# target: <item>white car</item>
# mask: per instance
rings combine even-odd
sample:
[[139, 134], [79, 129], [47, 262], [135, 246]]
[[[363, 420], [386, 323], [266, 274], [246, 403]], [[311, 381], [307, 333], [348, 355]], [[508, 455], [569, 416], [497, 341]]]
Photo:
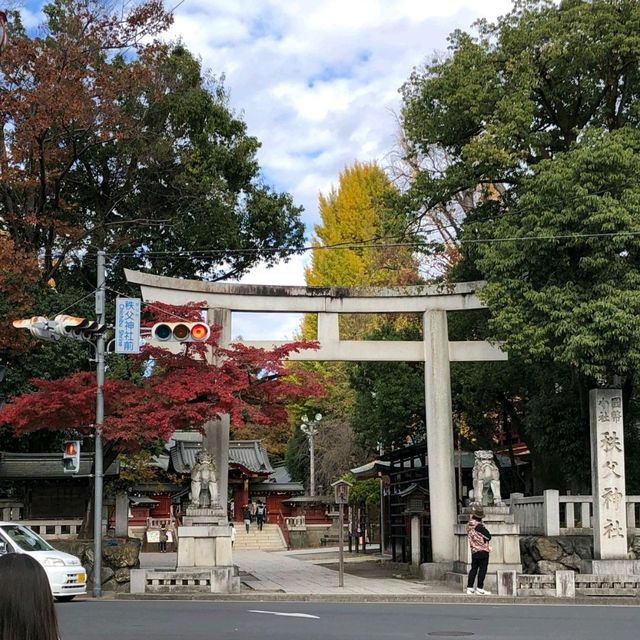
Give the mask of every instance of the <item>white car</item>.
[[75, 556], [55, 549], [47, 542], [28, 527], [14, 522], [0, 522], [0, 554], [11, 552], [28, 554], [39, 562], [45, 570], [51, 587], [53, 596], [59, 601], [70, 601], [77, 595], [86, 594], [86, 589], [87, 574], [79, 559]]

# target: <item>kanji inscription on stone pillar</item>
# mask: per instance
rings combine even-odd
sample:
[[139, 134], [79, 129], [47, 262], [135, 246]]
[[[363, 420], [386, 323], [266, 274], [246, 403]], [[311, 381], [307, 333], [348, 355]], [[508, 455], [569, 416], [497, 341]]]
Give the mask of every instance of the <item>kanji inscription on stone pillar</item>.
[[597, 389], [590, 392], [591, 455], [593, 504], [594, 556], [597, 559], [627, 559], [627, 549], [626, 499], [622, 399], [622, 391], [617, 389]]

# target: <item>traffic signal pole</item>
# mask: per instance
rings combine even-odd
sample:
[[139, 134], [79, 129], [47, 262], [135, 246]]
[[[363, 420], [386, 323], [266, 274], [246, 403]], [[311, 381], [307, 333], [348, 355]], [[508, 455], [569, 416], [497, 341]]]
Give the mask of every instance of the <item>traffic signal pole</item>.
[[[103, 389], [105, 373], [105, 344], [104, 333], [100, 332], [97, 336], [96, 345], [96, 380], [97, 384], [96, 397], [94, 487], [94, 560], [93, 583], [93, 596], [99, 598], [102, 594], [101, 580], [102, 558], [102, 520], [103, 498], [103, 455], [102, 432], [104, 417], [104, 404]], [[105, 251], [97, 251], [97, 278], [95, 298], [95, 307], [97, 322], [102, 326], [105, 322]]]

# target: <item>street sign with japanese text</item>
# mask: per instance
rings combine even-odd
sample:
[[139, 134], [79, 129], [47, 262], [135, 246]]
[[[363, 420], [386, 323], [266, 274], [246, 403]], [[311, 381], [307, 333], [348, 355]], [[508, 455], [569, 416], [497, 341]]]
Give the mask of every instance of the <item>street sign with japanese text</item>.
[[116, 303], [115, 347], [115, 353], [130, 354], [136, 354], [140, 352], [140, 324], [141, 300], [137, 298], [117, 298]]

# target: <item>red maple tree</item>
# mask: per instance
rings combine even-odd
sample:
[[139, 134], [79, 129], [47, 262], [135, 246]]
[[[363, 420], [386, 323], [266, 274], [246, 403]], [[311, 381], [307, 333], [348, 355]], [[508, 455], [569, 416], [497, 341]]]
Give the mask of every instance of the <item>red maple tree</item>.
[[[130, 375], [128, 379], [107, 378], [104, 385], [105, 411], [103, 436], [115, 451], [135, 451], [160, 438], [168, 440], [176, 429], [201, 429], [205, 422], [222, 414], [229, 414], [233, 425], [248, 423], [269, 425], [287, 422], [287, 404], [323, 394], [323, 390], [316, 378], [304, 369], [284, 365], [284, 361], [290, 353], [316, 347], [318, 343], [297, 341], [269, 350], [253, 348], [238, 344], [223, 349], [218, 343], [220, 328], [214, 326], [206, 344], [189, 343], [179, 354], [147, 343], [139, 356], [130, 356]], [[10, 425], [17, 435], [44, 429], [63, 430], [74, 429], [89, 434], [94, 427], [96, 390], [95, 373], [84, 371], [53, 381], [39, 379], [33, 380], [34, 391], [12, 398], [0, 413], [0, 425]], [[178, 307], [155, 303], [147, 308], [146, 323], [183, 320], [200, 321], [203, 302]]]
[[[115, 8], [94, 0], [67, 0], [45, 6], [47, 25], [43, 34], [31, 37], [17, 23], [12, 31], [11, 44], [1, 53], [0, 66], [0, 231], [9, 234], [18, 249], [32, 252], [40, 257], [40, 267], [45, 281], [56, 274], [72, 251], [86, 245], [86, 239], [97, 232], [104, 236], [114, 224], [112, 206], [106, 206], [103, 191], [110, 188], [103, 180], [101, 190], [96, 192], [93, 207], [100, 216], [89, 226], [78, 206], [78, 178], [73, 171], [84, 164], [92, 177], [96, 170], [89, 165], [91, 154], [139, 136], [139, 129], [126, 108], [126, 97], [143, 87], [150, 90], [147, 100], [154, 101], [153, 74], [150, 64], [161, 45], [155, 40], [173, 21], [173, 15], [164, 9], [162, 0], [143, 0], [132, 7]], [[99, 188], [101, 178], [94, 177]]]

